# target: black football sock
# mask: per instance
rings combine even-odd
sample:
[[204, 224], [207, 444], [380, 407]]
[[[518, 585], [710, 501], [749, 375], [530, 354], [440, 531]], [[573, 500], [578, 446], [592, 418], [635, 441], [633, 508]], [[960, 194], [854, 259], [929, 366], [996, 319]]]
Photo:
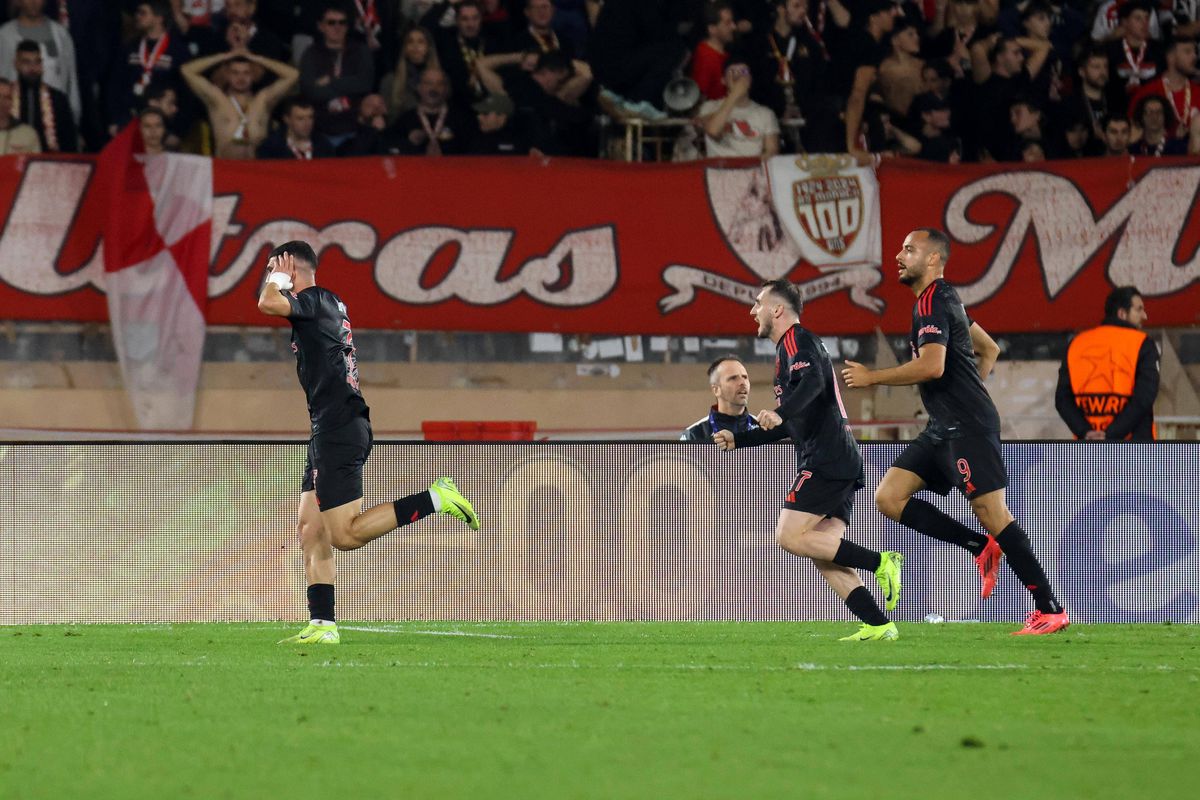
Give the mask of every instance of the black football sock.
[[335, 622], [334, 609], [334, 584], [312, 584], [307, 587], [307, 597], [310, 619], [318, 619], [330, 622]]
[[1032, 549], [1029, 538], [1018, 522], [1012, 521], [996, 538], [1012, 570], [1033, 596], [1036, 609], [1044, 613], [1059, 613], [1063, 610], [1053, 593], [1044, 570]]
[[974, 556], [978, 556], [983, 550], [987, 542], [987, 534], [974, 531], [955, 520], [928, 502], [917, 498], [910, 498], [903, 509], [900, 519], [900, 523], [929, 537], [964, 548]]
[[843, 566], [875, 572], [879, 568], [881, 557], [879, 552], [867, 549], [846, 539], [842, 539], [839, 544], [838, 550], [832, 559], [833, 563]]
[[859, 619], [865, 623], [874, 626], [887, 624], [890, 620], [877, 605], [873, 596], [863, 585], [853, 590], [844, 601], [849, 610]]
[[393, 503], [398, 523], [398, 527], [402, 527], [434, 513], [433, 501], [429, 491], [423, 491], [397, 500]]

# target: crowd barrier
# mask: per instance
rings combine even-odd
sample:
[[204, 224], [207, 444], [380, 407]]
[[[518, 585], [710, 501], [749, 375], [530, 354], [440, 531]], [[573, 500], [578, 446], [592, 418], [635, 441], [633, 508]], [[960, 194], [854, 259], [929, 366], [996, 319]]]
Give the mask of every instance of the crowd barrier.
[[[367, 502], [381, 502], [418, 490], [439, 474], [453, 475], [480, 512], [483, 526], [476, 534], [448, 516], [424, 520], [355, 552], [339, 554], [339, 615], [345, 619], [731, 620], [801, 620], [850, 618], [810, 564], [781, 552], [772, 540], [775, 517], [794, 470], [793, 450], [784, 444], [722, 454], [710, 446], [679, 443], [535, 443], [465, 444], [378, 442], [367, 468]], [[304, 616], [302, 559], [292, 525], [305, 448], [301, 443], [20, 443], [0, 444], [0, 623], [292, 620]], [[1198, 555], [1200, 446], [1194, 443], [1115, 444], [1026, 443], [1005, 445], [1011, 509], [1027, 530], [1061, 598], [1077, 622], [1200, 622], [1200, 559]], [[855, 540], [869, 547], [900, 550], [907, 556], [899, 620], [920, 620], [931, 611], [953, 620], [1016, 621], [1030, 608], [1029, 596], [1005, 566], [993, 598], [981, 603], [974, 564], [964, 552], [905, 530], [874, 511], [871, 493], [902, 444], [864, 444], [868, 487], [858, 494], [850, 530]], [[964, 500], [957, 496], [937, 502], [958, 518], [973, 523]]]

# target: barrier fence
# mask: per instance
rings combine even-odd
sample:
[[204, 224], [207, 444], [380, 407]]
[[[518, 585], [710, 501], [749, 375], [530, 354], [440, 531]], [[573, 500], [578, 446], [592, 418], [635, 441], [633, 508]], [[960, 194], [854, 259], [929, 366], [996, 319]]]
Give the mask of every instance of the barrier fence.
[[[475, 534], [447, 516], [424, 520], [355, 552], [339, 554], [339, 616], [346, 619], [757, 620], [850, 619], [809, 563], [780, 551], [772, 540], [775, 517], [796, 465], [789, 445], [774, 445], [722, 454], [711, 446], [656, 442], [462, 444], [377, 442], [366, 472], [367, 502], [380, 502], [418, 490], [439, 474], [452, 474], [480, 512], [484, 526]], [[302, 558], [292, 525], [305, 448], [299, 443], [0, 443], [0, 623], [292, 620], [304, 616]], [[1005, 445], [1010, 507], [1028, 531], [1061, 598], [1077, 622], [1200, 622], [1199, 500], [1200, 446], [1194, 443], [1115, 444], [1024, 443]], [[965, 552], [910, 532], [875, 512], [870, 494], [903, 444], [863, 444], [868, 486], [858, 494], [850, 530], [855, 540], [869, 547], [900, 550], [907, 556], [899, 620], [917, 620], [934, 611], [951, 620], [1018, 620], [1030, 607], [1028, 594], [1005, 566], [993, 598], [981, 603], [974, 565]], [[934, 501], [965, 522], [975, 524], [963, 498]]]

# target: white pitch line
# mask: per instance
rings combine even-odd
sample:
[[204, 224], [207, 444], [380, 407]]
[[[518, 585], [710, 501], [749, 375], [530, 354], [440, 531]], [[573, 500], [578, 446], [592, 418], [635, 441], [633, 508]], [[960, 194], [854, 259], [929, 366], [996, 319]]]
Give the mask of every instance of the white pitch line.
[[451, 636], [498, 639], [514, 639], [523, 638], [518, 636], [450, 630], [444, 631], [430, 630], [374, 627], [339, 625], [339, 630], [396, 634], [407, 634], [441, 636]]

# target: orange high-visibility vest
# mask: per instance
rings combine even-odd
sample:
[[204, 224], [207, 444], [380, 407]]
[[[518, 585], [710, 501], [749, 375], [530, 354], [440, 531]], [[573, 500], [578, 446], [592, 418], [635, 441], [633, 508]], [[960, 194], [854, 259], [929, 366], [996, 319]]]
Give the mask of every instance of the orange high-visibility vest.
[[1103, 325], [1080, 333], [1070, 344], [1067, 355], [1071, 386], [1076, 405], [1082, 411], [1092, 430], [1105, 430], [1126, 406], [1133, 394], [1138, 356], [1147, 335], [1141, 330], [1111, 325]]

